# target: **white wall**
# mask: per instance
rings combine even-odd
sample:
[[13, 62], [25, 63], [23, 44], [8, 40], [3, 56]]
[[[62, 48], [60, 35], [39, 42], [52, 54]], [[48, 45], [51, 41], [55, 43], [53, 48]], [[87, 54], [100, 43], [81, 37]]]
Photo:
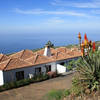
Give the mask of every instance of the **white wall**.
[[57, 73], [60, 74], [66, 72], [66, 67], [63, 66], [59, 64], [57, 64]]
[[55, 62], [51, 62], [53, 63], [43, 64], [39, 65], [30, 67], [22, 68], [8, 71], [4, 71], [4, 83], [11, 82], [12, 81], [16, 81], [16, 72], [23, 71], [24, 71], [24, 78], [29, 78], [29, 74], [32, 74], [34, 77], [35, 72], [35, 68], [41, 67], [41, 72], [45, 74], [46, 72], [45, 64], [46, 65], [51, 65], [51, 71], [54, 71], [55, 73], [56, 69], [56, 63]]
[[8, 71], [4, 71], [4, 83], [14, 81], [16, 81], [16, 72], [23, 71], [24, 71], [24, 78], [29, 78], [29, 74], [32, 74], [34, 77], [35, 72], [35, 68], [41, 67], [41, 72], [44, 73], [45, 73], [46, 69], [45, 71], [44, 65], [37, 65], [39, 66], [35, 66], [23, 68], [12, 70]]
[[0, 71], [0, 86], [4, 84], [3, 75], [3, 71], [1, 69]]
[[[55, 72], [56, 71], [58, 70], [58, 73], [61, 73], [66, 72], [66, 68], [64, 66], [58, 65], [59, 63], [64, 62], [66, 63], [70, 60], [72, 59], [67, 59], [69, 60], [63, 60], [55, 62], [48, 63], [46, 64], [42, 64], [35, 66], [23, 68], [12, 70], [8, 71], [4, 71], [3, 74], [1, 70], [0, 75], [2, 77], [3, 75], [4, 80], [4, 82], [2, 81], [3, 79], [1, 77], [1, 84], [2, 83], [11, 82], [12, 81], [16, 81], [16, 72], [20, 71], [24, 71], [24, 78], [29, 78], [29, 74], [33, 74], [34, 76], [35, 72], [35, 68], [41, 67], [41, 69], [42, 73], [46, 73], [46, 70], [45, 65], [51, 65], [51, 71]], [[76, 59], [75, 57], [74, 59]]]
[[56, 62], [51, 62], [53, 63], [49, 63], [45, 65], [51, 65], [51, 70], [52, 72], [56, 72]]

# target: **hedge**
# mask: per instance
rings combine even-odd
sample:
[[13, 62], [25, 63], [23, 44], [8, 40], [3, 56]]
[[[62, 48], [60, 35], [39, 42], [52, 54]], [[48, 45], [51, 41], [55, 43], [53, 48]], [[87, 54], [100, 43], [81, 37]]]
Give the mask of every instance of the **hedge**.
[[24, 79], [19, 81], [15, 81], [8, 83], [6, 83], [2, 86], [0, 86], [0, 92], [11, 89], [16, 88], [27, 85], [31, 84], [31, 83], [43, 81], [48, 79], [48, 75], [40, 75], [36, 76], [34, 78], [28, 79]]

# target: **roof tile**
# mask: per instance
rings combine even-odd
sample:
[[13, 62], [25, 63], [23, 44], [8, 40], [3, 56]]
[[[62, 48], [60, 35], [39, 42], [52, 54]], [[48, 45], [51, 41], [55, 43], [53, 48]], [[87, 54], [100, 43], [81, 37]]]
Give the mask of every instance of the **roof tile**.
[[[9, 70], [20, 68], [32, 66], [40, 64], [43, 64], [51, 62], [55, 62], [55, 61], [67, 59], [76, 57], [81, 56], [81, 52], [76, 48], [70, 49], [63, 47], [55, 49], [53, 49], [51, 47], [51, 54], [53, 54], [49, 57], [43, 55], [44, 51], [44, 49], [37, 51], [33, 53], [33, 51], [29, 50], [23, 50], [14, 54], [13, 54], [8, 57], [6, 55], [2, 55], [1, 53], [0, 58], [0, 60], [2, 60], [0, 63], [0, 69], [2, 70], [6, 70], [4, 71]], [[5, 58], [2, 58], [3, 57]]]

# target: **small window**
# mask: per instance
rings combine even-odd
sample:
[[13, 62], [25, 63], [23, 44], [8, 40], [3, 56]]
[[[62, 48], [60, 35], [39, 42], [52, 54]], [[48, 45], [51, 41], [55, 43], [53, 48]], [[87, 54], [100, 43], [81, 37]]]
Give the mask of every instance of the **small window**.
[[16, 80], [18, 81], [24, 79], [24, 71], [18, 71], [20, 72], [16, 72]]
[[37, 68], [35, 68], [35, 73], [36, 75], [41, 74], [41, 67]]

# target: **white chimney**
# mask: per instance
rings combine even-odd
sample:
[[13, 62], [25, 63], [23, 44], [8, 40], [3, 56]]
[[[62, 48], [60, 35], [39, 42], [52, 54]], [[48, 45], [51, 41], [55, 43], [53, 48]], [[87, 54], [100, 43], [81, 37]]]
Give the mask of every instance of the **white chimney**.
[[50, 46], [46, 45], [45, 48], [44, 52], [44, 56], [46, 56], [50, 57], [51, 55], [51, 53]]

